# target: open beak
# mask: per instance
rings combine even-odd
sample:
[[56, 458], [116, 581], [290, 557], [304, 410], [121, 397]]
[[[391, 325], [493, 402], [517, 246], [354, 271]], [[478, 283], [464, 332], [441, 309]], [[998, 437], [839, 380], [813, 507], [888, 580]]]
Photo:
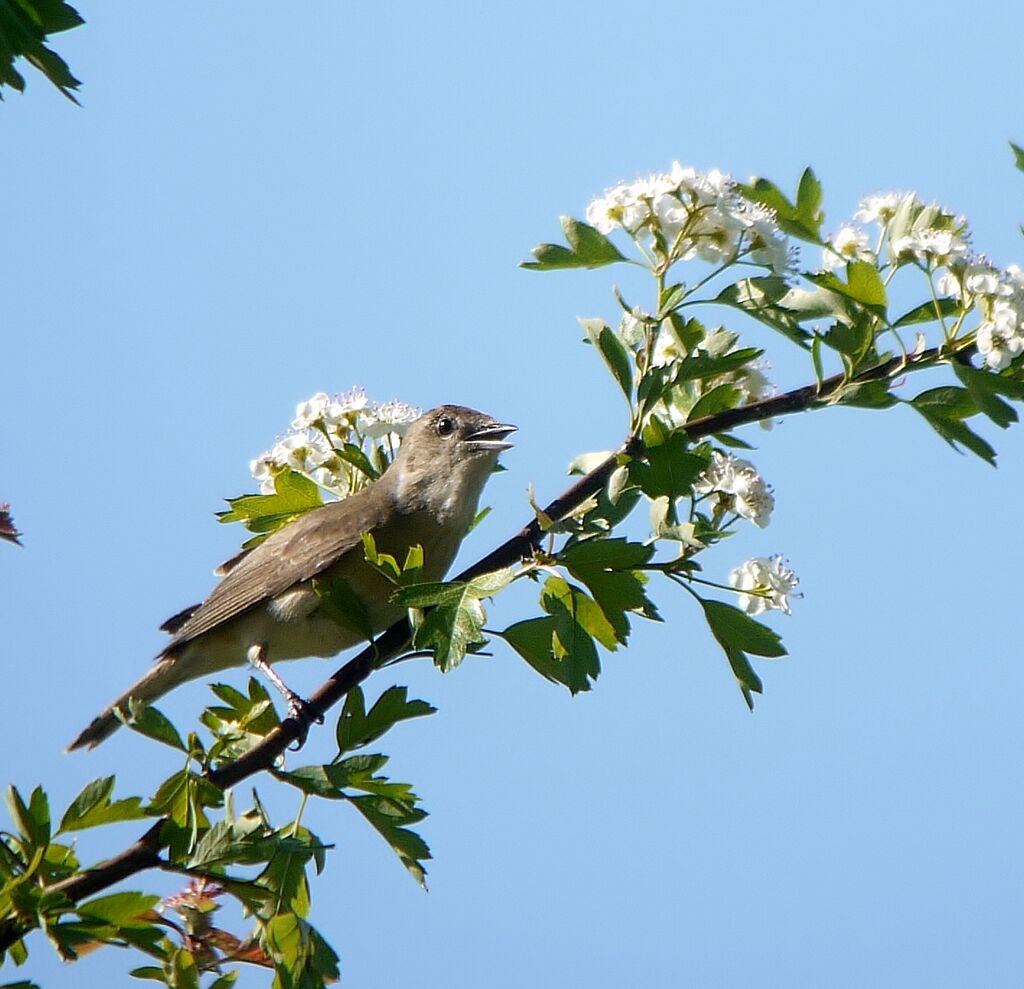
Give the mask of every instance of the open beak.
[[513, 444], [506, 441], [506, 437], [518, 429], [515, 425], [492, 422], [466, 437], [473, 449], [484, 451], [502, 451], [512, 448]]

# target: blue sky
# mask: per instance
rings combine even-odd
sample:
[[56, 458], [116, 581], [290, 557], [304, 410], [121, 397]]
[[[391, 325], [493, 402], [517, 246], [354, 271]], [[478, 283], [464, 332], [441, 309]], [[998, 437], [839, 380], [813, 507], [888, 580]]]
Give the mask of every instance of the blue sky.
[[[162, 643], [159, 623], [212, 587], [211, 569], [235, 549], [242, 533], [213, 520], [224, 499], [252, 488], [246, 465], [287, 427], [299, 399], [363, 384], [375, 398], [474, 405], [521, 428], [486, 496], [495, 510], [462, 549], [468, 563], [528, 519], [527, 484], [544, 500], [560, 493], [575, 454], [615, 446], [623, 434], [621, 402], [575, 325], [576, 315], [614, 316], [610, 273], [524, 273], [515, 264], [607, 185], [680, 162], [793, 185], [808, 163], [824, 182], [829, 230], [878, 189], [913, 189], [971, 217], [975, 245], [1001, 264], [1023, 261], [1024, 177], [1014, 171], [1006, 140], [1024, 141], [1018, 35], [1009, 3], [972, 18], [960, 6], [914, 3], [762, 7], [650, 4], [389, 5], [303, 4], [300, 13], [276, 6], [80, 4], [88, 25], [56, 40], [84, 85], [79, 110], [36, 77], [3, 104], [5, 384], [1, 501], [11, 501], [26, 548], [0, 547], [5, 782], [46, 785], [60, 807], [89, 780], [115, 771], [126, 794], [178, 768], [165, 752], [123, 732], [92, 754], [63, 756], [69, 737], [145, 668]], [[803, 601], [777, 621], [791, 656], [759, 665], [766, 691], [750, 715], [691, 602], [667, 586], [655, 591], [666, 625], [637, 625], [630, 649], [608, 657], [594, 692], [572, 699], [502, 648], [444, 678], [420, 662], [369, 688], [404, 682], [441, 711], [386, 738], [393, 776], [413, 781], [431, 813], [423, 831], [435, 854], [424, 895], [370, 830], [336, 804], [307, 811], [306, 823], [339, 846], [314, 890], [314, 919], [339, 951], [349, 985], [518, 986], [657, 984], [688, 986], [1012, 986], [1019, 979], [1021, 776], [1016, 681], [1024, 643], [1019, 614], [1024, 432], [980, 428], [1001, 453], [999, 470], [951, 452], [913, 413], [834, 410], [748, 431], [778, 504], [771, 526], [733, 539], [705, 558], [722, 576], [748, 556], [784, 552], [802, 579]], [[138, 961], [106, 950], [65, 971], [38, 937], [26, 974], [45, 984], [109, 984]], [[772, 336], [753, 330], [781, 389], [807, 383], [810, 371]], [[210, 696], [199, 683], [171, 696], [162, 707], [186, 725]], [[310, 660], [285, 669], [295, 688], [309, 692], [336, 666]], [[82, 838], [82, 857], [109, 855], [140, 830], [127, 824], [120, 835]], [[526, 617], [522, 599], [497, 602], [493, 625]], [[149, 875], [131, 886], [172, 892], [174, 881]]]

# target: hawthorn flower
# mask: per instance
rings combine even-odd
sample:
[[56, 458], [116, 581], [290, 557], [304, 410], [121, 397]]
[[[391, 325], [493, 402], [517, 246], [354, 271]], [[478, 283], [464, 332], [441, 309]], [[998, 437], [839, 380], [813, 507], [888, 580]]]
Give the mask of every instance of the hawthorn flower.
[[788, 597], [797, 595], [793, 593], [800, 580], [787, 565], [780, 554], [767, 558], [752, 558], [730, 573], [730, 585], [739, 592], [738, 606], [749, 615], [759, 615], [769, 610], [778, 609], [789, 615], [791, 611]]
[[772, 210], [744, 200], [731, 176], [716, 170], [703, 173], [675, 162], [669, 171], [615, 186], [591, 202], [586, 211], [586, 221], [605, 235], [621, 228], [635, 238], [647, 238], [649, 248], [670, 261], [689, 260], [696, 257], [714, 264], [727, 263], [744, 253], [755, 263], [769, 267], [777, 274], [784, 274], [790, 267], [789, 246]]
[[401, 438], [410, 424], [422, 415], [422, 410], [397, 400], [394, 400], [380, 404], [374, 404], [365, 416], [364, 434], [368, 437], [379, 438], [389, 436]]
[[899, 258], [911, 256], [924, 263], [932, 262], [945, 266], [951, 265], [958, 259], [967, 255], [970, 249], [961, 231], [950, 229], [923, 228], [909, 233], [896, 239], [892, 245], [893, 253]]
[[868, 246], [868, 235], [866, 231], [848, 224], [840, 227], [830, 244], [823, 249], [823, 269], [831, 271], [843, 266], [848, 262], [857, 260], [874, 261], [874, 255]]
[[977, 329], [976, 342], [977, 348], [988, 367], [994, 371], [1002, 371], [1017, 357], [1024, 353], [1024, 337], [1016, 321], [1016, 315], [1011, 321], [1008, 310], [1004, 310], [1000, 315], [1004, 317], [1002, 321], [987, 320]]
[[357, 387], [348, 392], [330, 396], [321, 391], [298, 404], [291, 428], [273, 447], [250, 462], [250, 470], [264, 495], [275, 492], [275, 480], [283, 471], [292, 470], [307, 477], [340, 497], [356, 492], [367, 483], [367, 478], [359, 469], [342, 459], [339, 452], [346, 443], [361, 447], [377, 470], [383, 470], [393, 457], [409, 424], [421, 415], [420, 410], [397, 400], [383, 403], [371, 403], [363, 388]]
[[914, 197], [913, 193], [908, 194], [893, 192], [889, 192], [866, 197], [861, 201], [859, 210], [853, 215], [855, 220], [862, 223], [878, 222], [883, 225], [893, 218], [900, 204], [908, 195]]
[[771, 487], [764, 481], [750, 462], [731, 455], [713, 451], [711, 465], [694, 481], [693, 490], [699, 494], [718, 493], [725, 496], [723, 500], [728, 508], [762, 528], [768, 526], [775, 502]]
[[303, 473], [309, 473], [325, 464], [331, 458], [332, 453], [322, 438], [311, 432], [297, 432], [286, 436], [276, 444], [271, 451], [271, 457], [275, 463]]

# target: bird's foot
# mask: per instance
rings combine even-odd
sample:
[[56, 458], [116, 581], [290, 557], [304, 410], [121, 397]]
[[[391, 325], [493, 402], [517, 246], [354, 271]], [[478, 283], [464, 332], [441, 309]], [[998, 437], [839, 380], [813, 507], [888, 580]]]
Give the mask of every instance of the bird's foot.
[[290, 690], [287, 696], [288, 719], [297, 722], [299, 733], [293, 745], [289, 747], [291, 751], [299, 751], [305, 744], [310, 726], [314, 724], [324, 724], [324, 715], [315, 710], [309, 702]]

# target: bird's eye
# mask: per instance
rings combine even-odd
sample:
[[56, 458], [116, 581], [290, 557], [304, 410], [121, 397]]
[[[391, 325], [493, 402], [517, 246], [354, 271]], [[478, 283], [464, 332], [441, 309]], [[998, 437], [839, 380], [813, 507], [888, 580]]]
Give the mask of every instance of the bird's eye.
[[456, 423], [451, 417], [445, 415], [438, 418], [436, 425], [437, 434], [443, 437], [449, 436], [455, 431]]

